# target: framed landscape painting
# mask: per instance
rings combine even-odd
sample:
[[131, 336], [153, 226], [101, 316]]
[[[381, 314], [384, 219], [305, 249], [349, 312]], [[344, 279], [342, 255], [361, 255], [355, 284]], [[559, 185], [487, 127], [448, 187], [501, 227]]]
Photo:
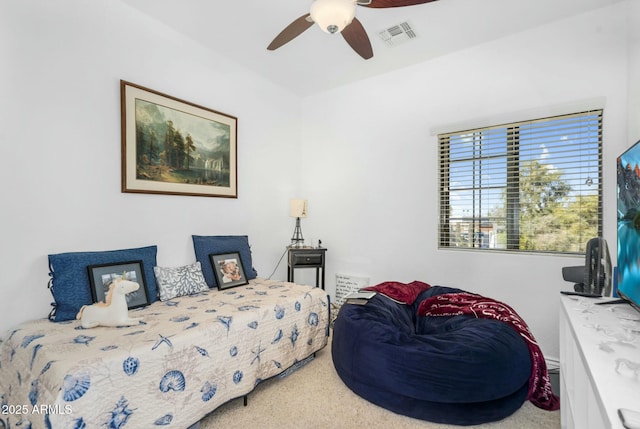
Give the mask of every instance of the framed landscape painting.
[[122, 174], [122, 192], [183, 195], [237, 198], [237, 118], [128, 82], [121, 80]]

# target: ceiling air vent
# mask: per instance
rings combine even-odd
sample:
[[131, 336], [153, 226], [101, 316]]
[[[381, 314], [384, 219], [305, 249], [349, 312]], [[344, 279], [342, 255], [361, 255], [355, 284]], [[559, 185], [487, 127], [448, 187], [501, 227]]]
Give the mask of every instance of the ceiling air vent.
[[379, 37], [389, 46], [392, 47], [397, 45], [408, 41], [417, 37], [417, 35], [411, 26], [408, 22], [403, 22], [399, 24], [390, 27], [385, 30], [378, 33]]

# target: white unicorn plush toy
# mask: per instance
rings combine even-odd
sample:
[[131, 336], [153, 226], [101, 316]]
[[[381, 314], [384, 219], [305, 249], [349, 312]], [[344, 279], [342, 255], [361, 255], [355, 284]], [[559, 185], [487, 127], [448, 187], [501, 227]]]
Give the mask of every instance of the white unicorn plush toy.
[[123, 277], [112, 282], [106, 297], [106, 302], [98, 302], [91, 305], [86, 305], [82, 307], [76, 316], [76, 319], [81, 320], [81, 326], [84, 328], [91, 328], [99, 326], [108, 326], [112, 327], [121, 326], [131, 326], [136, 325], [143, 319], [139, 318], [130, 318], [128, 315], [128, 307], [126, 299], [126, 294], [133, 292], [139, 289], [139, 284], [135, 282], [127, 280]]

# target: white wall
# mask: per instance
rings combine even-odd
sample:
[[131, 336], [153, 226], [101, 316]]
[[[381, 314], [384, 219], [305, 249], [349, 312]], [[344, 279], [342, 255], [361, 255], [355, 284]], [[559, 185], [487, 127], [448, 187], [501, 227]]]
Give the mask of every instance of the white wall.
[[[60, 252], [116, 249], [158, 244], [158, 265], [181, 265], [195, 261], [190, 234], [249, 234], [258, 274], [269, 276], [285, 247], [293, 227], [288, 214], [288, 201], [298, 194], [295, 165], [299, 157], [299, 107], [299, 98], [194, 43], [118, 1], [44, 0], [0, 2], [0, 122], [0, 199], [2, 207], [0, 217], [0, 274], [0, 333], [19, 322], [49, 314], [51, 297], [46, 287], [48, 279], [47, 254]], [[238, 199], [128, 194], [120, 193], [120, 78], [238, 117]], [[275, 277], [286, 278], [283, 266]]]
[[624, 5], [607, 8], [525, 32], [386, 75], [307, 98], [303, 102], [303, 171], [308, 173], [304, 187], [314, 210], [306, 222], [306, 232], [322, 238], [327, 247], [329, 290], [335, 288], [335, 272], [371, 277], [372, 285], [386, 280], [410, 281], [416, 279], [435, 285], [455, 286], [503, 300], [512, 306], [525, 318], [548, 357], [558, 357], [558, 303], [560, 290], [572, 288], [561, 278], [561, 266], [583, 264], [579, 258], [437, 250], [438, 199], [437, 162], [437, 138], [431, 131], [461, 122], [482, 125], [498, 124], [513, 119], [530, 119], [599, 103], [604, 109], [604, 208], [605, 236], [615, 254], [615, 159], [627, 144], [627, 23]]
[[629, 68], [628, 70], [629, 82], [628, 92], [629, 100], [628, 108], [629, 112], [629, 133], [628, 144], [635, 142], [640, 140], [640, 43], [640, 1], [634, 0], [629, 0], [627, 14], [628, 19], [629, 41], [628, 48]]

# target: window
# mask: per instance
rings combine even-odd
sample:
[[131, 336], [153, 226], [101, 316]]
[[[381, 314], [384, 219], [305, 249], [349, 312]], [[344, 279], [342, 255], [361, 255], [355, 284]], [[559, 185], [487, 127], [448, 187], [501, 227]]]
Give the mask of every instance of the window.
[[593, 237], [602, 236], [602, 110], [579, 113], [444, 134], [439, 135], [439, 247], [446, 248], [499, 249], [510, 251], [584, 253], [587, 241]]

